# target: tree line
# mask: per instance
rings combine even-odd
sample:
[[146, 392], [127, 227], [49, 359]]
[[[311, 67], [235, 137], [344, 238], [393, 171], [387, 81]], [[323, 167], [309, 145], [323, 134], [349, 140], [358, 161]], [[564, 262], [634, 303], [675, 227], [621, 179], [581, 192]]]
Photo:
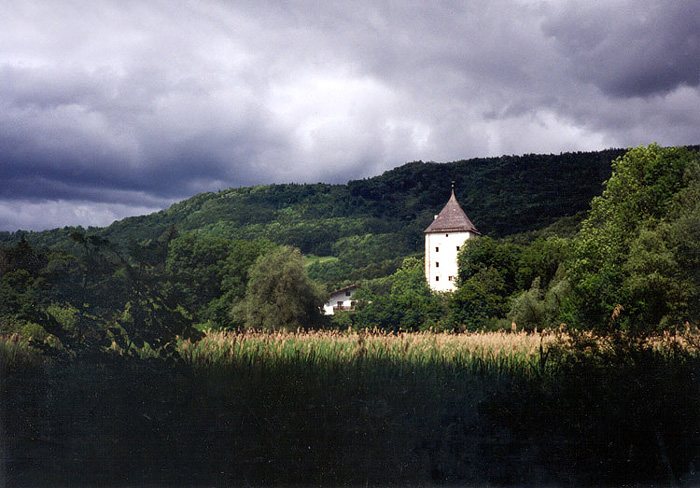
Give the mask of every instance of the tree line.
[[605, 151], [481, 158], [445, 163], [413, 162], [391, 170], [379, 176], [350, 182], [344, 185], [316, 184], [286, 184], [236, 188], [197, 195], [154, 214], [124, 219], [104, 228], [67, 227], [48, 231], [15, 233], [0, 232], [0, 245], [14, 245], [24, 236], [34, 247], [66, 250], [76, 255], [81, 248], [70, 236], [76, 232], [103, 238], [125, 253], [132, 244], [156, 240], [173, 226], [182, 234], [194, 231], [233, 240], [266, 239], [277, 244], [298, 247], [305, 256], [332, 257], [337, 259], [319, 261], [308, 269], [312, 277], [333, 289], [356, 281], [386, 276], [397, 270], [403, 257], [423, 251], [423, 229], [448, 198], [450, 180], [456, 181], [458, 197], [483, 233], [495, 237], [502, 237], [548, 226], [559, 219], [585, 210], [593, 196], [600, 194], [603, 182], [610, 174], [612, 160], [625, 151], [613, 149]]
[[[0, 249], [0, 333], [18, 332], [32, 337], [41, 348], [77, 351], [111, 348], [127, 353], [145, 347], [166, 350], [176, 337], [196, 337], [205, 329], [354, 327], [393, 330], [455, 330], [532, 329], [567, 324], [574, 327], [647, 331], [698, 323], [700, 298], [700, 224], [700, 174], [697, 150], [652, 146], [636, 148], [615, 160], [603, 193], [593, 199], [589, 213], [562, 219], [543, 229], [502, 237], [481, 237], [468, 241], [459, 254], [458, 290], [447, 295], [431, 293], [423, 274], [422, 256], [394, 234], [368, 232], [342, 238], [329, 245], [337, 255], [324, 260], [302, 255], [300, 248], [266, 238], [230, 238], [214, 228], [183, 230], [171, 224], [156, 237], [119, 245], [100, 233], [72, 230], [69, 245], [50, 247], [32, 245], [25, 237]], [[341, 313], [328, 320], [319, 311], [329, 289], [350, 277], [362, 284], [355, 313]], [[365, 278], [352, 272], [370, 267], [374, 273]]]
[[467, 241], [460, 251], [458, 285], [454, 293], [442, 295], [431, 293], [423, 277], [422, 262], [413, 258], [405, 260], [403, 266], [383, 284], [389, 293], [370, 289], [364, 306], [352, 320], [358, 324], [415, 329], [482, 330], [517, 328], [528, 330], [556, 327], [562, 324], [579, 328], [607, 332], [623, 330], [633, 333], [657, 332], [697, 324], [700, 314], [700, 172], [698, 152], [682, 148], [667, 148], [651, 145], [634, 149], [613, 162], [613, 173], [602, 194], [592, 200], [590, 211], [579, 224], [574, 218], [542, 231], [501, 238], [481, 237]]

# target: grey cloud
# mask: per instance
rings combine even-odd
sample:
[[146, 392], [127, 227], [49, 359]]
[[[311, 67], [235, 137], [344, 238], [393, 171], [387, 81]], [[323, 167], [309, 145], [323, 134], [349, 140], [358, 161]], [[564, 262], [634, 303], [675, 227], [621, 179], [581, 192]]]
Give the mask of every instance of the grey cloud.
[[6, 200], [0, 199], [0, 230], [12, 231], [17, 230], [37, 230], [68, 226], [105, 226], [117, 219], [130, 215], [144, 214], [159, 211], [160, 206], [153, 207], [130, 204], [129, 205], [97, 202], [90, 200], [52, 200], [40, 202], [21, 200]]
[[[95, 2], [14, 2], [6, 7], [0, 30], [0, 200], [0, 228], [8, 229], [22, 221], [8, 216], [14, 211], [36, 227], [47, 223], [28, 214], [44, 205], [57, 215], [51, 222], [74, 222], [94, 205], [95, 220], [114, 218], [165, 205], [198, 192], [232, 186], [277, 182], [339, 182], [372, 175], [409, 160], [450, 160], [507, 153], [552, 152], [658, 142], [665, 144], [697, 143], [698, 114], [698, 8], [696, 3], [655, 3], [555, 4], [525, 1], [459, 2], [260, 2], [110, 1]], [[85, 211], [71, 214], [71, 201]]]
[[610, 3], [579, 2], [576, 7], [567, 9], [547, 21], [543, 30], [556, 39], [563, 53], [579, 76], [593, 83], [606, 93], [618, 97], [646, 96], [667, 93], [682, 85], [696, 87], [700, 82], [700, 3], [692, 0], [670, 2], [629, 1], [613, 3], [614, 8], [610, 8]]

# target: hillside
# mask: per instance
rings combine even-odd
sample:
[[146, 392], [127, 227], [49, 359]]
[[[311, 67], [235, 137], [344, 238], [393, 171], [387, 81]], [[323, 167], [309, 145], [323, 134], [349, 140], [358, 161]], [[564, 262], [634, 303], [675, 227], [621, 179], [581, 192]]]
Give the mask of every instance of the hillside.
[[[535, 329], [543, 324], [576, 323], [592, 328], [605, 323], [619, 303], [637, 324], [681, 323], [697, 313], [686, 310], [696, 287], [683, 270], [696, 269], [693, 240], [697, 221], [697, 151], [651, 145], [631, 150], [610, 162], [620, 151], [479, 159], [446, 164], [410, 163], [377, 177], [341, 185], [271, 185], [202, 194], [151, 215], [123, 220], [103, 229], [65, 229], [13, 236], [17, 243], [0, 246], [0, 313], [12, 320], [7, 324], [46, 324], [52, 330], [72, 330], [80, 320], [84, 327], [120, 325], [128, 338], [144, 334], [143, 342], [159, 343], [186, 332], [194, 325], [219, 328], [262, 327], [256, 319], [265, 304], [274, 308], [272, 329], [282, 320], [279, 313], [291, 311], [288, 297], [304, 297], [295, 309], [307, 314], [297, 320], [295, 315], [281, 327], [320, 327], [321, 317], [314, 317], [330, 290], [353, 283], [362, 283], [363, 306], [353, 316], [353, 323], [390, 330], [401, 327], [413, 330], [434, 326], [475, 330], [509, 327], [512, 322]], [[448, 301], [431, 294], [424, 277], [422, 232], [446, 201], [450, 179], [455, 179], [464, 207], [484, 235], [459, 251], [458, 288]], [[606, 191], [589, 206], [590, 199], [600, 192], [604, 180]], [[292, 288], [280, 296], [281, 283]], [[619, 264], [633, 256], [627, 268]], [[658, 304], [651, 312], [645, 304]], [[649, 272], [662, 264], [657, 274]]]
[[[214, 193], [203, 193], [173, 205], [168, 209], [148, 215], [123, 219], [105, 228], [90, 228], [87, 233], [101, 236], [120, 246], [156, 238], [173, 225], [180, 233], [197, 230], [228, 238], [246, 239], [263, 237], [276, 242], [297, 246], [306, 254], [341, 257], [353, 266], [366, 266], [368, 262], [398, 257], [422, 250], [422, 231], [445, 202], [449, 192], [450, 180], [456, 180], [458, 199], [482, 233], [499, 237], [545, 227], [560, 218], [586, 210], [592, 197], [600, 193], [604, 181], [610, 176], [610, 162], [625, 151], [618, 148], [604, 151], [567, 153], [556, 155], [530, 155], [472, 159], [446, 163], [411, 162], [374, 178], [352, 181], [345, 185], [315, 184], [283, 184], [229, 189]], [[43, 247], [71, 247], [70, 233], [77, 229], [67, 227], [48, 231], [22, 233], [31, 244]], [[363, 250], [373, 249], [381, 255], [369, 257], [353, 256], [361, 242]], [[15, 242], [21, 233], [0, 233], [0, 242]]]

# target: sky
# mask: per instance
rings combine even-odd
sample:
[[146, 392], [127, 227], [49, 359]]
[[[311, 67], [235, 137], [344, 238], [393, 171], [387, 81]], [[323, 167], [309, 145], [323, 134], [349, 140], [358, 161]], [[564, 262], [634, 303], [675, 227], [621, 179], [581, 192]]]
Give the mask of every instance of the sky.
[[0, 18], [0, 230], [42, 229], [74, 225], [106, 225], [119, 218], [153, 212], [199, 192], [259, 184], [317, 182], [341, 183], [378, 174], [409, 161], [447, 161], [507, 154], [548, 153], [635, 146], [655, 142], [664, 145], [700, 144], [700, 1], [542, 1], [532, 0], [436, 1], [223, 1], [141, 0], [133, 1], [3, 0]]

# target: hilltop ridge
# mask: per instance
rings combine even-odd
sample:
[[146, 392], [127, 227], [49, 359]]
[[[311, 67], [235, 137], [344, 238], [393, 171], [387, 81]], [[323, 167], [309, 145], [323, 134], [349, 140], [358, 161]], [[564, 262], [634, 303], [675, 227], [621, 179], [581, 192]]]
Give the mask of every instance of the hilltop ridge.
[[[610, 161], [624, 153], [624, 149], [609, 149], [604, 151], [477, 158], [446, 163], [410, 162], [374, 177], [350, 181], [346, 184], [277, 184], [237, 188], [198, 194], [153, 214], [125, 218], [103, 228], [88, 228], [88, 232], [105, 238], [119, 245], [156, 238], [173, 225], [179, 232], [196, 231], [210, 232], [224, 237], [245, 239], [264, 237], [276, 242], [297, 246], [306, 254], [335, 255], [345, 239], [369, 234], [393, 236], [395, 250], [406, 253], [421, 250], [422, 231], [449, 196], [450, 180], [455, 180], [458, 199], [483, 233], [494, 236], [504, 236], [545, 227], [560, 218], [586, 210], [591, 198], [600, 193], [604, 181], [610, 176]], [[16, 241], [20, 234], [37, 246], [65, 247], [70, 233], [81, 227], [65, 227], [41, 232], [0, 232], [0, 242]]]

